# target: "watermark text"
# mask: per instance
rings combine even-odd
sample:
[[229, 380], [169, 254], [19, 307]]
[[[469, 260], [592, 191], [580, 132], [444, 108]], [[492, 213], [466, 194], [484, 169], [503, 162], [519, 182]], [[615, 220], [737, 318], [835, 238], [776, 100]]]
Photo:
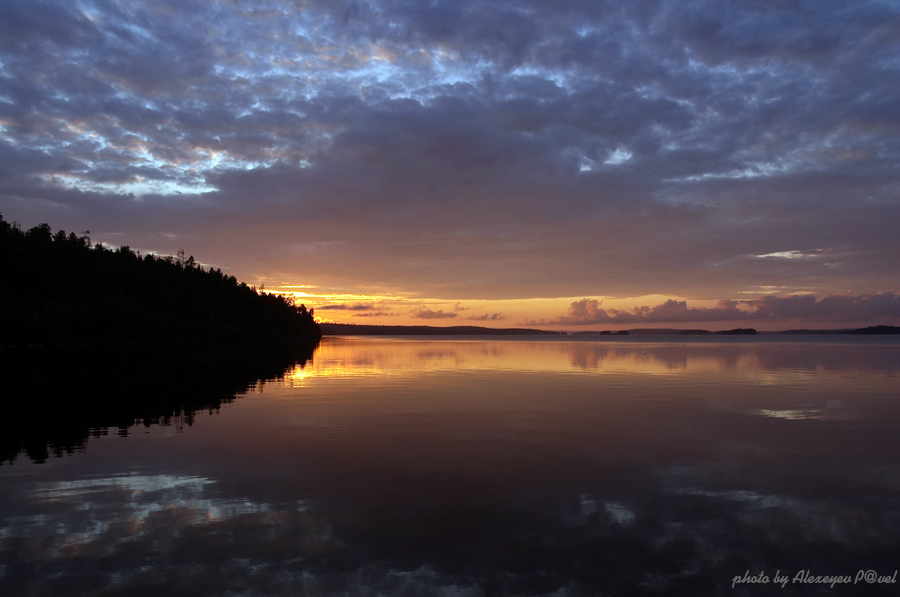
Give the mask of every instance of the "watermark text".
[[831, 588], [841, 584], [893, 584], [897, 583], [898, 570], [894, 570], [892, 574], [882, 574], [874, 570], [860, 570], [852, 574], [843, 575], [815, 574], [810, 570], [801, 570], [792, 576], [787, 573], [783, 574], [779, 568], [771, 578], [764, 570], [752, 575], [749, 569], [742, 575], [734, 576], [732, 580], [732, 589], [740, 584], [772, 584], [783, 588], [789, 584], [828, 584]]

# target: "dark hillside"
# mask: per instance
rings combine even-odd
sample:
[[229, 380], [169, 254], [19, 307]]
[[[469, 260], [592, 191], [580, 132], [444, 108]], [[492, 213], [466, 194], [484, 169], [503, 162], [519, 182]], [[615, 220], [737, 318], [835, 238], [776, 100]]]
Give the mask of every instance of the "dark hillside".
[[315, 344], [322, 335], [311, 311], [282, 296], [258, 294], [255, 290], [216, 269], [204, 270], [191, 258], [142, 255], [127, 248], [109, 249], [99, 244], [92, 245], [87, 233], [80, 236], [60, 230], [54, 234], [46, 223], [24, 231], [0, 218], [0, 346], [77, 346], [81, 345], [239, 343]]
[[375, 325], [347, 324], [343, 323], [321, 323], [321, 328], [324, 335], [446, 335], [454, 336], [469, 335], [561, 335], [557, 332], [531, 329], [513, 328], [498, 329], [475, 326], [451, 326], [447, 327], [429, 326]]

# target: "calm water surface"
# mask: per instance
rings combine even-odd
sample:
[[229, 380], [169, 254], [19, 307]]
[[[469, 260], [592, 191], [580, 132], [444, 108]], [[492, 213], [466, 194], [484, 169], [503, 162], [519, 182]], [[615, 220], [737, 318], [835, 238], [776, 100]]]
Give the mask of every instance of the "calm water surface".
[[[890, 577], [900, 565], [900, 346], [898, 339], [848, 337], [633, 339], [414, 339], [325, 337], [310, 363], [263, 382], [210, 414], [132, 427], [125, 438], [114, 432], [88, 440], [80, 450], [36, 464], [24, 454], [0, 466], [0, 595], [632, 595], [896, 594], [898, 583], [836, 585], [792, 580], [804, 569], [814, 576], [856, 575], [861, 569]], [[768, 576], [770, 584], [732, 584], [746, 572]], [[784, 587], [772, 584], [776, 571], [789, 577]]]

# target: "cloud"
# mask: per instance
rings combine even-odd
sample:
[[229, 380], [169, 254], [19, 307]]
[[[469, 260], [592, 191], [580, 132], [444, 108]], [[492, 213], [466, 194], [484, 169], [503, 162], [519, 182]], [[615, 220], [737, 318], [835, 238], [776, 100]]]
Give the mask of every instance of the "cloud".
[[803, 295], [787, 297], [766, 296], [746, 302], [754, 309], [754, 316], [761, 319], [767, 318], [780, 319], [793, 317], [822, 322], [848, 320], [887, 322], [896, 322], [900, 317], [900, 295], [890, 292], [881, 292], [869, 295], [834, 294], [817, 299], [812, 295]]
[[379, 306], [369, 303], [353, 303], [351, 304], [328, 304], [315, 307], [319, 310], [333, 310], [357, 312], [368, 311], [375, 311], [381, 309]]
[[818, 299], [813, 294], [790, 296], [770, 295], [748, 300], [720, 300], [715, 307], [688, 307], [686, 301], [668, 300], [653, 307], [643, 306], [630, 310], [604, 309], [600, 300], [585, 298], [571, 303], [566, 314], [553, 319], [539, 322], [544, 325], [580, 325], [627, 324], [631, 325], [750, 321], [803, 319], [811, 322], [836, 323], [860, 321], [894, 322], [900, 320], [900, 296], [889, 291], [870, 295], [828, 295]]
[[479, 316], [471, 316], [464, 319], [474, 321], [500, 321], [506, 319], [506, 316], [501, 313], [494, 313], [492, 314], [483, 314]]
[[[29, 227], [47, 220], [54, 228], [95, 231], [96, 239], [111, 242], [116, 231], [133, 247], [171, 254], [181, 248], [244, 279], [288, 279], [359, 292], [398, 292], [454, 300], [575, 296], [734, 296], [768, 287], [823, 296], [850, 290], [855, 296], [897, 290], [899, 245], [896, 160], [900, 145], [900, 93], [895, 84], [898, 7], [880, 1], [765, 4], [708, 1], [516, 3], [339, 1], [213, 3], [197, 0], [126, 4], [11, 0], [0, 5], [0, 213]], [[670, 305], [650, 315], [616, 314], [612, 317], [673, 317], [682, 306]], [[806, 255], [801, 259], [757, 259], [772, 254]]]
[[396, 317], [400, 315], [394, 312], [380, 303], [367, 303], [360, 302], [356, 303], [327, 304], [316, 307], [316, 311], [324, 311], [349, 313], [351, 317], [358, 318], [387, 317]]
[[412, 312], [411, 317], [419, 319], [448, 319], [457, 317], [457, 312], [447, 312], [440, 310], [435, 311], [428, 308], [422, 308]]

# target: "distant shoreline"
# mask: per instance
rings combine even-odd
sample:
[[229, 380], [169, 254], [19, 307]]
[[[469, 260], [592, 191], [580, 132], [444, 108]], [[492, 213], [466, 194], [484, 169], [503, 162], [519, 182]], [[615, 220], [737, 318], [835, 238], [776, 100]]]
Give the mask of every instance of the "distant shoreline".
[[434, 335], [450, 336], [471, 335], [514, 335], [581, 336], [592, 335], [605, 336], [640, 335], [807, 335], [842, 334], [869, 335], [900, 334], [900, 326], [879, 325], [864, 328], [819, 330], [798, 329], [772, 332], [759, 332], [752, 328], [740, 328], [728, 330], [713, 331], [701, 329], [634, 329], [615, 332], [604, 330], [598, 330], [571, 332], [553, 331], [523, 328], [490, 328], [478, 326], [450, 326], [446, 327], [432, 326], [370, 325], [335, 323], [319, 323], [323, 336], [350, 335], [377, 336], [399, 336]]
[[507, 328], [501, 329], [476, 326], [450, 326], [446, 327], [432, 326], [373, 325], [365, 325], [318, 322], [323, 335], [436, 335], [537, 335], [560, 336], [566, 335], [566, 332], [559, 332], [533, 329], [517, 328]]

